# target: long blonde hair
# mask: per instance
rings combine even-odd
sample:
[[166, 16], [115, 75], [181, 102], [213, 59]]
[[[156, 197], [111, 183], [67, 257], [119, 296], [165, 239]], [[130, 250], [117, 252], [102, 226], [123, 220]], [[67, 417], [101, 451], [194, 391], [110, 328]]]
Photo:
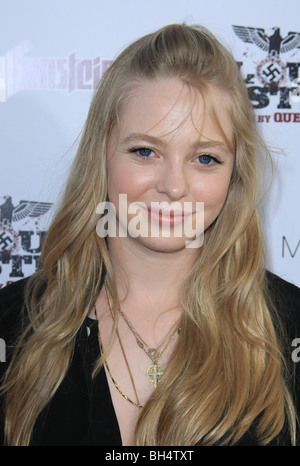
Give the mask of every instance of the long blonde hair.
[[[119, 55], [105, 74], [94, 97], [61, 204], [46, 237], [42, 253], [43, 269], [29, 280], [27, 288], [27, 306], [30, 317], [30, 324], [11, 363], [6, 380], [6, 440], [8, 445], [29, 445], [33, 427], [38, 416], [54, 395], [65, 375], [71, 361], [76, 336], [91, 308], [106, 275], [109, 281], [116, 309], [118, 305], [114, 274], [105, 240], [96, 235], [96, 206], [107, 199], [106, 148], [111, 131], [118, 120], [118, 112], [135, 80], [176, 77], [205, 94], [208, 85], [213, 85], [226, 92], [235, 134], [236, 158], [227, 199], [220, 215], [207, 232], [197, 261], [185, 283], [182, 299], [183, 313], [180, 337], [165, 376], [142, 410], [136, 427], [135, 440], [137, 445], [235, 444], [255, 421], [257, 435], [261, 444], [268, 444], [288, 423], [293, 443], [295, 435], [295, 412], [285, 379], [280, 336], [275, 329], [275, 317], [265, 285], [264, 252], [257, 212], [259, 185], [257, 158], [265, 149], [257, 131], [253, 109], [242, 77], [232, 56], [211, 33], [201, 27], [182, 24], [165, 27], [136, 41]], [[210, 108], [217, 122], [217, 109]], [[97, 364], [98, 370], [103, 362], [104, 354]]]

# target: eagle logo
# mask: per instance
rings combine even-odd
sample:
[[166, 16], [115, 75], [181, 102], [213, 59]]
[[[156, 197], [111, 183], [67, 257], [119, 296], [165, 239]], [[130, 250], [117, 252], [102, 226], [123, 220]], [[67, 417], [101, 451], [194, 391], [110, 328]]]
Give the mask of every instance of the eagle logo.
[[243, 42], [255, 45], [267, 53], [267, 57], [260, 62], [257, 67], [257, 75], [262, 84], [276, 90], [278, 86], [284, 82], [286, 77], [286, 72], [284, 63], [281, 60], [281, 55], [296, 48], [300, 48], [300, 33], [291, 31], [284, 37], [281, 36], [280, 27], [275, 27], [271, 28], [272, 33], [268, 35], [263, 28], [248, 27], [233, 25], [233, 29], [235, 33]]
[[265, 30], [261, 28], [257, 28], [233, 25], [233, 29], [235, 33], [239, 38], [245, 42], [255, 44], [264, 51], [267, 51], [269, 57], [274, 57], [278, 58], [281, 53], [285, 53], [295, 48], [300, 48], [300, 33], [294, 32], [289, 32], [286, 37], [283, 38], [280, 33], [280, 27], [272, 27], [273, 34], [269, 36], [266, 34]]
[[48, 212], [52, 205], [51, 203], [32, 201], [21, 200], [17, 206], [13, 206], [12, 200], [11, 196], [3, 196], [1, 200], [2, 200], [2, 204], [0, 204], [0, 222], [6, 224], [10, 224], [17, 221], [25, 219], [27, 217], [37, 217], [44, 214]]
[[14, 251], [17, 251], [19, 247], [18, 231], [16, 231], [15, 222], [24, 221], [31, 218], [36, 218], [36, 221], [42, 215], [46, 214], [52, 206], [52, 203], [21, 200], [17, 206], [13, 205], [11, 196], [3, 196], [0, 200], [0, 254], [8, 254]]

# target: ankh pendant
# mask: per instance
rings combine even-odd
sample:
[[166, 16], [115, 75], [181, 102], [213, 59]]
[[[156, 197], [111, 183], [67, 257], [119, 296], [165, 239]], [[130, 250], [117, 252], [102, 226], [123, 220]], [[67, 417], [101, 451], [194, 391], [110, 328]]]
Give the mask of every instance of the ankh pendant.
[[163, 371], [162, 367], [155, 363], [156, 364], [151, 365], [147, 370], [147, 376], [149, 380], [153, 383], [155, 388], [156, 388], [159, 381], [162, 377], [163, 375]]

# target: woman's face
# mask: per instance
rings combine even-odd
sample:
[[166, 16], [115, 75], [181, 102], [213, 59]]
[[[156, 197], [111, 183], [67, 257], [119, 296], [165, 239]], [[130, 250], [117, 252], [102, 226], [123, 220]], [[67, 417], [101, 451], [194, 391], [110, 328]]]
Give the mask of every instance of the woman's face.
[[[118, 124], [114, 127], [109, 141], [107, 153], [108, 175], [108, 199], [116, 208], [117, 224], [123, 228], [122, 241], [137, 241], [143, 246], [156, 251], [175, 251], [186, 247], [189, 241], [207, 229], [220, 213], [227, 194], [234, 162], [234, 154], [228, 147], [216, 123], [204, 109], [203, 99], [199, 92], [185, 85], [178, 78], [140, 81], [127, 97], [120, 114]], [[225, 105], [225, 95], [217, 89], [212, 87], [209, 93], [224, 133], [233, 146], [233, 127]], [[200, 222], [202, 204], [204, 207], [204, 225]], [[141, 234], [133, 234], [142, 226]], [[185, 221], [190, 227], [185, 230], [184, 225]], [[194, 232], [194, 237], [190, 236], [190, 232]]]

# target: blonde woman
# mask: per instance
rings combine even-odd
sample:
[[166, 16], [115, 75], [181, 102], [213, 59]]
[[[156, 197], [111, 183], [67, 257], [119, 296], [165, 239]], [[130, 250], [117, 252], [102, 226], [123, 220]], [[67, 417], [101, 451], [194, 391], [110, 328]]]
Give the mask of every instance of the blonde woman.
[[107, 71], [94, 97], [61, 204], [44, 243], [41, 271], [2, 290], [0, 332], [7, 345], [7, 362], [0, 365], [4, 374], [2, 436], [4, 445], [177, 445], [293, 445], [297, 443], [297, 394], [299, 390], [298, 365], [292, 356], [293, 344], [300, 335], [299, 315], [300, 289], [265, 271], [263, 244], [257, 214], [260, 189], [260, 173], [265, 161], [266, 149], [257, 132], [253, 110], [242, 78], [231, 54], [203, 27], [183, 25], [169, 25], [138, 40], [123, 51]]

